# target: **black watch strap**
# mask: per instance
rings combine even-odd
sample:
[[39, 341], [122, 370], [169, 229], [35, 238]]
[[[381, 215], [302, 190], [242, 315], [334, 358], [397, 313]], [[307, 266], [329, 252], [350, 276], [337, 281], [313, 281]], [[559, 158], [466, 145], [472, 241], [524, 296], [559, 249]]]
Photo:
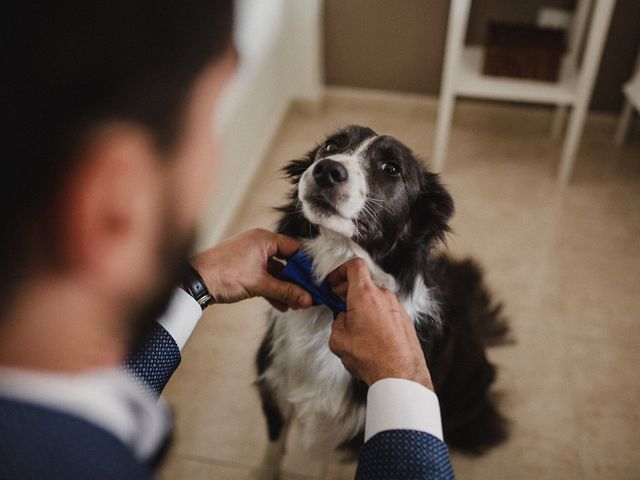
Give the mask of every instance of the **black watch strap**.
[[182, 288], [196, 300], [203, 310], [209, 305], [216, 302], [215, 300], [208, 290], [207, 286], [202, 278], [195, 268], [190, 264], [186, 262], [182, 279]]

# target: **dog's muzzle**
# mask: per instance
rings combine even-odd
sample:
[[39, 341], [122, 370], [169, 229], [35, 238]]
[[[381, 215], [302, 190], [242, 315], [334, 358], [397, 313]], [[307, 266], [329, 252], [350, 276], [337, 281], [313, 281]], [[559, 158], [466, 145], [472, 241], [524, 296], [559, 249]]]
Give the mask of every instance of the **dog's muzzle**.
[[348, 173], [346, 167], [339, 162], [329, 159], [323, 159], [317, 163], [313, 170], [313, 177], [317, 185], [322, 188], [332, 188], [344, 183], [348, 180]]

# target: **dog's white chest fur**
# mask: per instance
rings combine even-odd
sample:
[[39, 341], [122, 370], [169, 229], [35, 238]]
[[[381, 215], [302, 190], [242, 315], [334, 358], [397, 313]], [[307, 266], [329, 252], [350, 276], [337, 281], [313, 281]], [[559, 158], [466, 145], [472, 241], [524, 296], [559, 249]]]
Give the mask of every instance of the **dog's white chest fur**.
[[314, 273], [317, 281], [321, 281], [325, 279], [328, 274], [347, 261], [355, 257], [360, 257], [365, 260], [370, 270], [373, 282], [379, 286], [384, 287], [395, 292], [397, 290], [395, 280], [392, 276], [385, 273], [371, 258], [368, 253], [353, 241], [329, 230], [319, 227], [320, 235], [313, 239], [309, 240], [305, 243], [305, 249], [313, 259]]
[[[294, 418], [298, 420], [303, 430], [303, 440], [307, 446], [320, 443], [336, 446], [354, 437], [364, 428], [365, 416], [365, 407], [352, 400], [351, 376], [328, 346], [334, 314], [325, 306], [316, 306], [305, 310], [282, 312], [271, 310], [270, 315], [274, 321], [272, 363], [261, 377], [271, 385], [282, 410], [289, 411], [292, 406]], [[306, 243], [305, 249], [313, 258], [314, 271], [318, 281], [322, 280], [339, 265], [356, 256], [364, 258], [369, 266], [374, 283], [396, 292], [396, 280], [374, 263], [366, 252], [350, 240], [321, 228], [321, 235]], [[402, 300], [412, 318], [417, 321], [421, 313], [428, 313], [434, 306], [423, 280], [420, 276], [416, 281], [413, 294]]]
[[354, 407], [350, 397], [351, 393], [350, 384], [352, 380], [339, 359], [328, 348], [333, 313], [325, 306], [317, 306], [303, 311], [291, 311], [284, 313], [273, 310], [271, 314], [275, 321], [273, 336], [273, 363], [262, 375], [272, 387], [278, 402], [286, 412], [292, 406], [294, 418], [299, 421], [303, 431], [303, 441], [307, 447], [313, 444], [324, 443], [336, 446], [357, 434], [364, 424], [365, 413], [364, 406]]

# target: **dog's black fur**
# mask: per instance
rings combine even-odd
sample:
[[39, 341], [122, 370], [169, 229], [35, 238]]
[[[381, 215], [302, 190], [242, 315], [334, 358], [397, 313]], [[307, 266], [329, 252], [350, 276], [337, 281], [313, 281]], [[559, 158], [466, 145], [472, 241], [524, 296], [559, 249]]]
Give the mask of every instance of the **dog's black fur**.
[[[416, 276], [420, 273], [441, 307], [442, 325], [428, 320], [417, 323], [417, 330], [440, 402], [445, 440], [450, 447], [470, 453], [480, 453], [504, 440], [507, 434], [507, 423], [497, 408], [490, 388], [496, 376], [496, 368], [486, 359], [485, 346], [502, 343], [508, 330], [500, 305], [493, 303], [483, 281], [479, 267], [471, 260], [457, 261], [443, 254], [433, 254], [433, 247], [442, 242], [449, 230], [448, 222], [454, 211], [453, 201], [437, 176], [424, 168], [408, 148], [393, 137], [383, 136], [377, 138], [366, 155], [371, 166], [391, 159], [402, 171], [402, 184], [376, 169], [368, 168], [367, 182], [372, 195], [384, 201], [384, 208], [378, 203], [371, 204], [382, 227], [376, 230], [364, 217], [354, 240], [367, 251], [375, 262], [396, 279], [401, 293], [412, 292]], [[298, 205], [298, 183], [303, 173], [329, 149], [347, 152], [357, 147], [363, 139], [376, 135], [371, 129], [349, 125], [309, 152], [304, 158], [293, 161], [284, 168], [294, 187], [290, 195], [290, 203], [278, 209], [282, 213], [277, 232], [301, 239], [314, 238], [319, 230], [305, 218]], [[258, 381], [263, 407], [267, 420], [269, 439], [276, 440], [282, 430], [283, 416], [276, 405], [268, 386]], [[263, 373], [270, 364], [272, 355], [272, 328], [265, 336], [256, 359], [258, 374]], [[353, 378], [353, 402], [365, 403], [367, 386]], [[362, 442], [361, 434], [343, 446], [356, 449]]]

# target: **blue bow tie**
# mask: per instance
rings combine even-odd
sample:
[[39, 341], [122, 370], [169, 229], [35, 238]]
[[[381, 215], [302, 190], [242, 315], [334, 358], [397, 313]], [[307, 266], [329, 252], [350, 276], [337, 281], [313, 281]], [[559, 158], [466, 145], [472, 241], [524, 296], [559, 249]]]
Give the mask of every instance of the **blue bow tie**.
[[341, 298], [332, 292], [331, 287], [327, 281], [317, 284], [314, 280], [312, 258], [302, 251], [300, 251], [288, 259], [287, 263], [280, 275], [281, 279], [298, 285], [310, 293], [313, 300], [313, 305], [325, 305], [333, 311], [335, 319], [338, 313], [346, 311], [346, 304]]

